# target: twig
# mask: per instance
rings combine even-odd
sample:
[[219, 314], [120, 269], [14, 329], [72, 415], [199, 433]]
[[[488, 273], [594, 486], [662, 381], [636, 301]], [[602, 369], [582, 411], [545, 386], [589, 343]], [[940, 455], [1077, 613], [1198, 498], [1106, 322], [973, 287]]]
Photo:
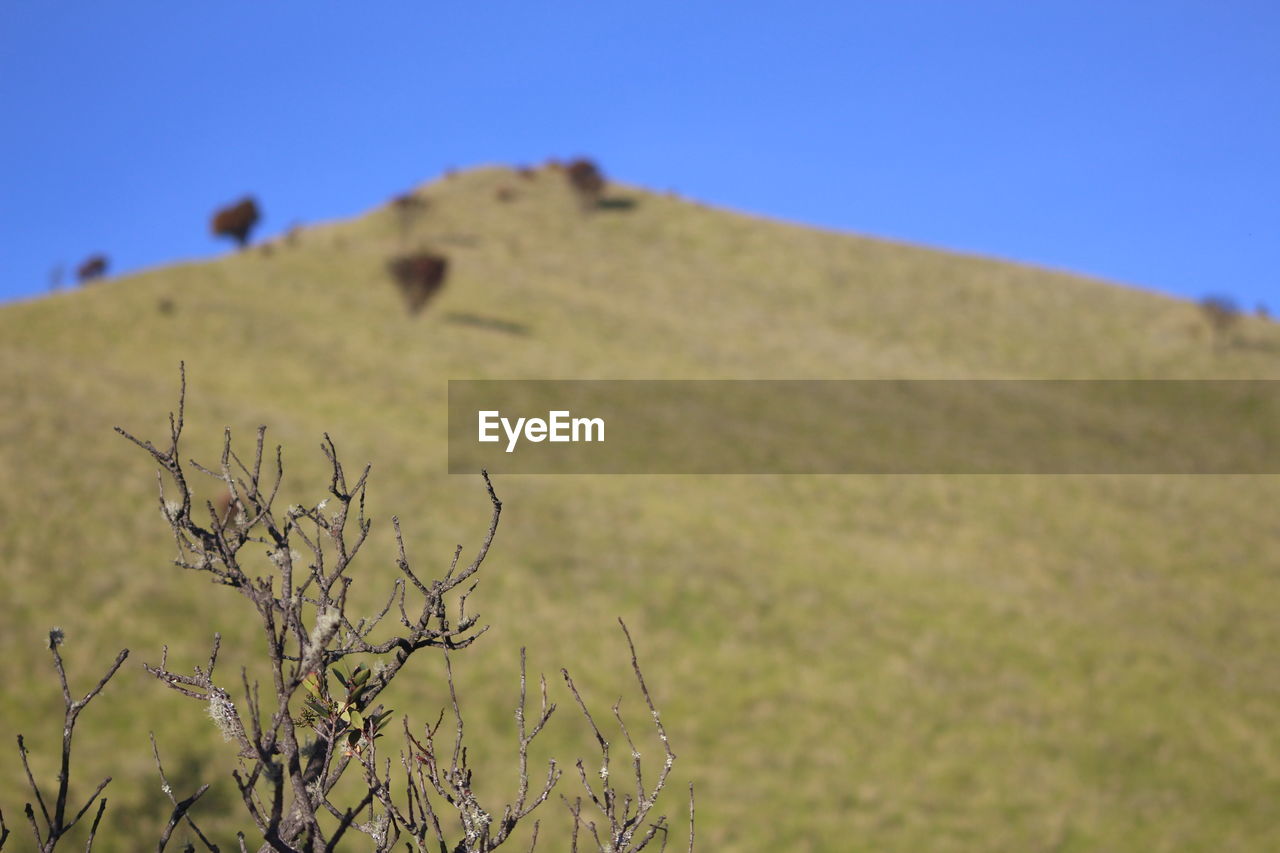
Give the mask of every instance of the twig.
[[695, 825], [695, 812], [694, 785], [691, 781], [689, 784], [689, 807], [690, 823], [688, 852], [692, 853], [694, 847]]
[[[573, 845], [576, 852], [578, 826], [585, 825], [590, 832], [599, 850], [611, 853], [634, 853], [644, 849], [660, 832], [663, 837], [662, 845], [665, 850], [668, 828], [666, 815], [662, 815], [645, 827], [645, 821], [664, 787], [676, 758], [640, 667], [634, 643], [626, 624], [619, 618], [619, 624], [627, 641], [633, 671], [666, 754], [657, 778], [650, 789], [645, 786], [640, 753], [620, 711], [621, 699], [613, 705], [612, 710], [632, 754], [632, 771], [635, 793], [620, 797], [612, 781], [610, 762], [610, 744], [601, 731], [567, 670], [562, 670], [563, 677], [596, 738], [602, 759], [599, 775], [600, 781], [599, 793], [589, 780], [584, 760], [577, 761], [580, 780], [589, 800], [602, 814], [608, 825], [609, 836], [607, 841], [601, 838], [595, 822], [582, 818], [582, 803], [579, 798], [572, 803], [565, 799], [574, 823]], [[691, 823], [690, 851], [693, 843]]]
[[[54, 850], [60, 839], [81, 819], [111, 780], [109, 776], [100, 782], [83, 806], [70, 821], [66, 821], [66, 809], [69, 789], [72, 740], [76, 721], [81, 711], [96, 697], [115, 674], [129, 653], [127, 649], [122, 650], [96, 685], [79, 700], [73, 698], [58, 648], [64, 638], [63, 632], [56, 628], [49, 631], [49, 645], [64, 699], [64, 719], [58, 788], [52, 816], [47, 808], [44, 797], [30, 769], [27, 750], [22, 735], [18, 735], [18, 747], [26, 776], [40, 809], [46, 831], [41, 832], [30, 803], [26, 804], [25, 812], [36, 839], [38, 849], [44, 853]], [[99, 805], [88, 842], [90, 848], [106, 802], [104, 798]]]
[[219, 853], [219, 848], [206, 837], [190, 816], [189, 810], [195, 803], [210, 787], [207, 783], [201, 786], [194, 794], [180, 802], [176, 800], [161, 761], [154, 733], [152, 731], [149, 735], [158, 772], [162, 781], [162, 789], [175, 808], [158, 843], [158, 851], [162, 851], [179, 821], [184, 819], [208, 850], [212, 853]]

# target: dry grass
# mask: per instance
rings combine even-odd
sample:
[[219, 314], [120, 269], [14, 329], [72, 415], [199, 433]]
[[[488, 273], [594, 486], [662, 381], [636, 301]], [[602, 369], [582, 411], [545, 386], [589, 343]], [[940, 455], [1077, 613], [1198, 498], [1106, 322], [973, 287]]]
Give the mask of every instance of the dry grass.
[[[447, 378], [1135, 378], [1276, 377], [1280, 329], [1242, 317], [1238, 346], [1215, 351], [1193, 304], [1041, 270], [781, 225], [615, 186], [636, 204], [582, 216], [564, 180], [522, 181], [519, 205], [493, 200], [515, 173], [490, 168], [424, 187], [430, 205], [407, 233], [392, 208], [302, 231], [295, 245], [156, 270], [0, 310], [0, 514], [2, 742], [21, 730], [50, 775], [58, 700], [42, 637], [60, 624], [71, 678], [93, 678], [122, 646], [133, 649], [127, 666], [81, 721], [78, 779], [114, 774], [104, 828], [162, 826], [167, 815], [145, 735], [154, 728], [175, 786], [214, 780], [202, 813], [235, 809], [229, 757], [211, 723], [140, 672], [167, 641], [174, 665], [199, 661], [215, 628], [224, 634], [225, 672], [252, 658], [257, 638], [234, 596], [174, 570], [147, 460], [110, 430], [161, 433], [181, 358], [189, 365], [188, 456], [210, 459], [227, 424], [246, 440], [260, 422], [286, 450], [288, 503], [323, 490], [320, 433], [329, 432], [350, 464], [371, 460], [374, 531], [355, 594], [375, 598], [394, 573], [389, 515], [398, 513], [420, 564], [479, 541], [488, 517], [481, 479], [443, 474]], [[1273, 806], [1280, 789], [1280, 680], [1275, 477], [629, 477], [510, 477], [495, 484], [508, 509], [475, 603], [494, 630], [455, 662], [471, 733], [494, 747], [478, 760], [482, 790], [510, 787], [517, 648], [527, 644], [531, 671], [569, 667], [588, 700], [604, 704], [629, 685], [615, 616], [627, 618], [680, 759], [672, 787], [699, 782], [699, 836], [706, 850], [1260, 850], [1280, 847]], [[450, 285], [421, 317], [408, 318], [383, 270], [387, 256], [419, 248], [450, 256]], [[444, 704], [439, 675], [426, 666], [411, 692], [390, 703], [425, 720]], [[566, 713], [545, 746], [564, 761], [592, 751]], [[0, 761], [0, 807], [20, 816], [21, 772], [12, 748]], [[543, 822], [552, 850], [569, 818]]]

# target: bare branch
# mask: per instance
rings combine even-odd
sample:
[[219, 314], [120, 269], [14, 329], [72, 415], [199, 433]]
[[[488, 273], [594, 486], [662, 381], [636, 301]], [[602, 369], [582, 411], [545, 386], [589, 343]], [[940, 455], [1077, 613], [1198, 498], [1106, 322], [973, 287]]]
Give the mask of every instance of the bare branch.
[[[608, 840], [601, 839], [595, 822], [582, 818], [581, 799], [571, 803], [566, 799], [574, 824], [574, 847], [576, 851], [578, 825], [585, 825], [591, 833], [599, 850], [611, 853], [634, 853], [643, 849], [661, 832], [663, 836], [663, 848], [666, 844], [667, 820], [665, 814], [646, 826], [645, 821], [664, 787], [676, 758], [640, 667], [633, 640], [625, 623], [619, 618], [619, 624], [627, 641], [633, 671], [654, 723], [657, 736], [665, 749], [665, 757], [652, 788], [647, 788], [644, 783], [641, 756], [621, 713], [621, 700], [614, 704], [612, 710], [632, 754], [632, 771], [635, 793], [620, 797], [612, 781], [609, 743], [599, 728], [567, 670], [561, 670], [565, 680], [597, 739], [602, 759], [599, 775], [600, 789], [598, 794], [589, 780], [584, 761], [577, 762], [580, 780], [589, 799], [607, 821], [609, 833]], [[691, 824], [690, 850], [693, 843]]]
[[696, 815], [694, 793], [694, 785], [692, 781], [689, 784], [689, 821], [690, 823], [688, 853], [693, 853], [695, 832], [695, 819]]
[[208, 839], [189, 815], [189, 810], [195, 803], [210, 787], [207, 783], [203, 785], [191, 796], [180, 802], [176, 800], [161, 761], [154, 733], [149, 734], [157, 769], [162, 781], [162, 789], [175, 808], [158, 843], [158, 851], [162, 851], [179, 821], [184, 819], [204, 845], [212, 853], [219, 853], [219, 848]]
[[92, 849], [96, 836], [107, 802], [106, 798], [102, 798], [99, 802], [98, 808], [90, 828], [86, 843], [86, 853], [89, 853]]
[[[174, 810], [162, 834], [157, 847], [158, 853], [162, 853], [178, 823], [185, 818], [190, 821], [188, 811], [191, 807], [209, 788], [209, 784], [205, 783], [191, 796], [179, 802], [174, 802]], [[197, 833], [207, 848], [215, 852], [219, 849], [210, 843], [206, 837], [196, 829]]]
[[[32, 829], [39, 850], [43, 853], [51, 853], [59, 842], [86, 813], [111, 780], [109, 776], [99, 783], [84, 805], [70, 820], [65, 820], [69, 790], [72, 743], [76, 721], [81, 711], [100, 693], [128, 656], [128, 649], [121, 651], [95, 686], [79, 700], [73, 698], [59, 648], [64, 639], [62, 629], [54, 628], [49, 633], [48, 646], [52, 655], [64, 702], [64, 715], [58, 786], [52, 815], [46, 804], [44, 796], [31, 770], [24, 738], [20, 733], [17, 739], [20, 756], [28, 783], [39, 806], [45, 829], [42, 833], [31, 804], [27, 803], [24, 812]], [[86, 850], [90, 849], [106, 802], [105, 798], [100, 801], [90, 834]], [[7, 828], [2, 835], [8, 837]]]

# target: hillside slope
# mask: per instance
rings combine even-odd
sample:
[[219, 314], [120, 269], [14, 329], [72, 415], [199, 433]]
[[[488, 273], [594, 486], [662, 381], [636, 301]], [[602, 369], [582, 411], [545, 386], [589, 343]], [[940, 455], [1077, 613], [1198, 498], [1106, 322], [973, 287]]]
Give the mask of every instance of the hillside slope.
[[[215, 261], [175, 265], [0, 310], [0, 566], [7, 592], [0, 600], [0, 714], [6, 738], [23, 731], [47, 779], [55, 772], [57, 689], [41, 638], [51, 625], [64, 627], [72, 678], [87, 686], [121, 646], [134, 650], [127, 667], [83, 718], [76, 776], [82, 787], [111, 772], [107, 826], [162, 826], [166, 815], [145, 735], [154, 729], [175, 778], [216, 782], [204, 812], [236, 814], [229, 755], [201, 709], [148, 679], [139, 661], [201, 661], [213, 631], [223, 631], [227, 673], [249, 658], [257, 640], [235, 596], [169, 566], [172, 546], [155, 504], [153, 465], [110, 427], [158, 439], [176, 398], [177, 362], [187, 362], [187, 456], [216, 459], [224, 426], [246, 443], [259, 423], [285, 448], [287, 502], [318, 498], [326, 484], [318, 440], [328, 431], [349, 464], [373, 463], [369, 510], [376, 524], [354, 595], [367, 604], [384, 598], [394, 572], [389, 516], [398, 515], [420, 563], [444, 566], [456, 543], [477, 544], [488, 519], [480, 478], [445, 475], [445, 380], [483, 378], [1280, 378], [1280, 327], [1246, 318], [1232, 347], [1216, 346], [1193, 304], [1044, 270], [769, 222], [627, 187], [613, 189], [614, 206], [584, 216], [559, 176], [543, 169], [531, 181], [498, 167], [467, 172], [422, 188], [430, 205], [407, 230], [391, 207]], [[503, 797], [512, 788], [510, 722], [518, 647], [528, 646], [531, 669], [570, 668], [598, 704], [630, 688], [616, 615], [630, 623], [678, 756], [672, 791], [699, 783], [699, 838], [705, 850], [1252, 850], [1280, 848], [1272, 807], [1280, 790], [1280, 624], [1278, 477], [508, 477], [494, 483], [508, 510], [474, 602], [493, 631], [456, 661], [471, 734], [488, 745], [477, 787]], [[453, 264], [446, 288], [421, 316], [408, 317], [383, 269], [388, 256], [414, 246], [443, 250]], [[591, 753], [565, 697], [547, 746], [562, 762]], [[444, 700], [430, 665], [394, 707], [433, 720]], [[25, 794], [13, 754], [0, 761], [0, 805], [14, 824]], [[542, 820], [551, 850], [568, 819], [553, 802]], [[667, 805], [680, 837], [684, 807], [678, 792]]]

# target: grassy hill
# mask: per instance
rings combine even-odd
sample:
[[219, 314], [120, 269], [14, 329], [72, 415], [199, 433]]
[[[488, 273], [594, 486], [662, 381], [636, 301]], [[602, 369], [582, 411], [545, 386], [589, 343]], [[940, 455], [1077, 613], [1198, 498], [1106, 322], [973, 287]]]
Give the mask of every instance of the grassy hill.
[[[1196, 305], [1066, 274], [772, 222], [624, 186], [611, 190], [616, 204], [584, 216], [559, 175], [494, 168], [465, 172], [420, 189], [430, 204], [408, 230], [390, 206], [215, 261], [179, 264], [0, 309], [0, 567], [6, 592], [0, 598], [0, 807], [18, 835], [25, 793], [12, 733], [25, 732], [39, 773], [54, 777], [60, 705], [43, 635], [61, 625], [72, 682], [86, 689], [122, 646], [133, 650], [127, 666], [81, 720], [73, 799], [109, 772], [107, 835], [140, 826], [147, 845], [168, 817], [146, 738], [153, 729], [178, 787], [216, 782], [201, 811], [224, 840], [238, 815], [230, 755], [201, 707], [163, 688], [140, 669], [169, 645], [171, 665], [202, 661], [214, 630], [224, 633], [224, 673], [253, 658], [258, 639], [238, 597], [170, 566], [173, 546], [157, 507], [152, 463], [110, 430], [115, 424], [158, 440], [175, 401], [178, 360], [188, 364], [187, 456], [214, 461], [225, 426], [246, 443], [259, 423], [285, 448], [285, 502], [319, 499], [327, 485], [319, 437], [330, 432], [348, 464], [373, 463], [369, 510], [376, 523], [352, 594], [366, 605], [384, 599], [395, 573], [389, 516], [399, 514], [418, 566], [445, 566], [457, 542], [474, 548], [488, 523], [488, 503], [479, 477], [445, 475], [445, 380], [468, 378], [1280, 378], [1280, 326], [1248, 317], [1230, 346], [1217, 346]], [[700, 849], [721, 851], [1280, 850], [1274, 804], [1280, 795], [1280, 525], [1280, 478], [1267, 476], [529, 477], [496, 480], [507, 511], [473, 604], [493, 630], [455, 660], [483, 797], [513, 790], [513, 707], [519, 646], [536, 672], [567, 666], [591, 701], [638, 710], [615, 617], [627, 619], [679, 759], [667, 808], [681, 837], [686, 782], [697, 780]], [[391, 254], [431, 246], [451, 258], [448, 286], [421, 316], [408, 317], [383, 267]], [[392, 704], [418, 721], [433, 720], [445, 701], [434, 658]], [[564, 690], [544, 750], [567, 763], [592, 751]], [[563, 850], [567, 815], [557, 801], [542, 813], [546, 850]]]

